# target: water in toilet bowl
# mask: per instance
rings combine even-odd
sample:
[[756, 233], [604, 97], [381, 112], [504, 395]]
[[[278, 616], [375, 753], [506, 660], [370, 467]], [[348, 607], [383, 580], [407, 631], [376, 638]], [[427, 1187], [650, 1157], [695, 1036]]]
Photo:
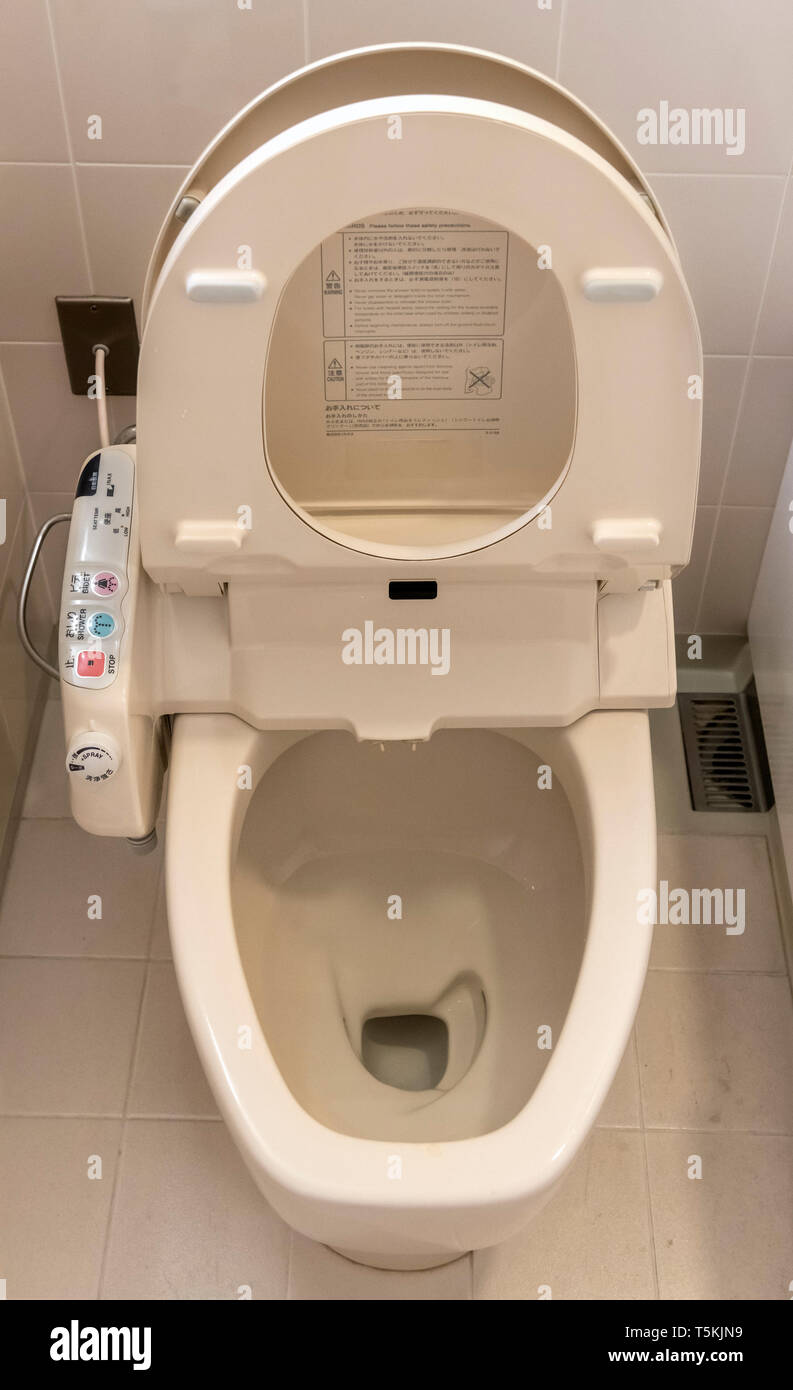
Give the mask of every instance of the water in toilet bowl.
[[294, 1097], [316, 1120], [346, 1135], [389, 1140], [434, 1141], [471, 1137], [502, 1126], [525, 1105], [540, 1078], [562, 1027], [580, 966], [586, 924], [584, 873], [572, 812], [559, 781], [544, 789], [537, 754], [501, 734], [475, 731], [444, 731], [418, 746], [358, 744], [348, 733], [318, 732], [284, 752], [258, 785], [242, 829], [233, 884], [235, 929], [248, 984], [270, 1049]]

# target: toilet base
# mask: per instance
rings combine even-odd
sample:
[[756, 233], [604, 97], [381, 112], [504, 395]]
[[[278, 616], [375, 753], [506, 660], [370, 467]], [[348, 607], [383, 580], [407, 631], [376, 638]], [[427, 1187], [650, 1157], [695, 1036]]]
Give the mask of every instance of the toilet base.
[[334, 1247], [327, 1247], [352, 1262], [374, 1268], [395, 1271], [419, 1271], [447, 1265], [465, 1257], [469, 1252], [465, 1251], [452, 1254], [438, 1254], [421, 1257], [417, 1255], [389, 1256]]

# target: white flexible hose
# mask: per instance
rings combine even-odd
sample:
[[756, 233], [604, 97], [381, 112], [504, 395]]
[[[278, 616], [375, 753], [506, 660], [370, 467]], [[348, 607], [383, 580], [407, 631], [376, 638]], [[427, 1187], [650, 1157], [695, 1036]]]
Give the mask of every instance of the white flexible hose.
[[110, 443], [105, 386], [105, 375], [104, 364], [107, 349], [101, 345], [95, 347], [94, 373], [95, 377], [96, 400], [97, 402], [100, 444], [101, 448], [108, 447]]

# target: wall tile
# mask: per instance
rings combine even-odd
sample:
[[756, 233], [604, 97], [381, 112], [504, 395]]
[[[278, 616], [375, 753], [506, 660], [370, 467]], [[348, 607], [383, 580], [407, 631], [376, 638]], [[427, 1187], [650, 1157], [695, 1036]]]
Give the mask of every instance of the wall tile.
[[[98, 19], [96, 0], [53, 0], [53, 20], [74, 156], [80, 162], [192, 164], [217, 131], [244, 105], [277, 80], [303, 64], [304, 48], [301, 0], [279, 0], [279, 4], [257, 3], [249, 10], [213, 0], [141, 5], [140, 0], [113, 0], [112, 18]], [[102, 118], [102, 140], [88, 138], [88, 119], [97, 115]]]
[[6, 825], [11, 811], [15, 792], [20, 763], [18, 751], [13, 745], [12, 738], [4, 717], [0, 722], [0, 825]]
[[689, 177], [659, 174], [651, 181], [672, 229], [698, 316], [705, 352], [712, 354], [745, 354], [750, 350], [784, 186], [781, 178]]
[[709, 357], [704, 362], [703, 428], [698, 499], [700, 505], [715, 505], [719, 503], [731, 447], [747, 362], [745, 357]]
[[173, 198], [188, 171], [187, 166], [112, 166], [83, 164], [77, 168], [78, 187], [84, 219], [94, 293], [109, 295], [133, 295], [140, 334], [141, 329], [140, 314], [142, 290], [147, 266], [156, 237]]
[[762, 354], [793, 355], [793, 181], [789, 181], [773, 256], [759, 324], [755, 352]]
[[690, 564], [674, 579], [672, 587], [674, 608], [675, 631], [687, 633], [694, 632], [714, 527], [718, 513], [718, 508], [698, 506], [697, 510]]
[[59, 343], [0, 345], [0, 363], [5, 377], [12, 417], [16, 431], [28, 486], [32, 492], [56, 492], [73, 491], [80, 466], [98, 442], [97, 411], [95, 401], [71, 393], [63, 349]]
[[774, 507], [793, 434], [793, 358], [759, 358], [752, 361], [723, 498], [726, 505]]
[[0, 220], [0, 340], [53, 340], [60, 337], [54, 298], [55, 294], [79, 294], [89, 292], [88, 275], [82, 243], [71, 167], [62, 165], [0, 165], [0, 205], [13, 210], [13, 215]]
[[[561, 48], [560, 80], [584, 100], [613, 128], [642, 168], [653, 171], [786, 173], [793, 150], [793, 85], [790, 81], [790, 55], [793, 50], [793, 9], [787, 0], [757, 0], [752, 4], [726, 4], [720, 0], [600, 0], [567, 0]], [[639, 145], [637, 138], [637, 113], [648, 106], [657, 109], [661, 100], [687, 108], [746, 108], [746, 148], [742, 155], [727, 155], [724, 145]]]
[[[108, 412], [111, 441], [125, 428], [136, 423], [137, 413], [137, 399], [133, 396], [122, 396], [114, 397], [110, 396], [108, 400]], [[139, 323], [139, 332], [142, 331]]]
[[559, 27], [562, 6], [558, 1], [549, 9], [539, 9], [534, 0], [512, 5], [483, 5], [471, 0], [406, 0], [395, 6], [387, 0], [336, 0], [331, 5], [325, 0], [308, 0], [308, 36], [310, 61], [333, 53], [374, 44], [415, 41], [452, 43], [504, 54], [546, 73], [555, 74]]
[[39, 160], [60, 161], [68, 159], [68, 150], [45, 0], [0, 0], [0, 159], [18, 161]]
[[24, 502], [24, 481], [12, 426], [11, 416], [1, 372], [0, 373], [0, 497], [5, 503], [5, 534], [0, 544], [0, 583], [5, 574], [18, 521]]
[[[0, 700], [6, 708], [8, 702], [22, 701], [29, 710], [36, 704], [41, 688], [41, 672], [28, 657], [19, 643], [16, 627], [16, 609], [22, 576], [34, 537], [34, 531], [29, 506], [25, 504], [12, 545], [6, 579], [0, 590]], [[28, 626], [33, 642], [40, 651], [45, 651], [52, 637], [54, 613], [49, 589], [43, 574], [38, 570], [32, 583], [28, 605]]]
[[[49, 591], [54, 604], [59, 606], [69, 529], [68, 523], [61, 523], [50, 532], [45, 542], [40, 561], [49, 586]], [[61, 513], [71, 513], [74, 501], [74, 488], [69, 491], [61, 493], [31, 493], [30, 504], [36, 530], [51, 516]]]
[[723, 508], [719, 512], [711, 563], [705, 582], [697, 630], [704, 633], [744, 635], [750, 606], [772, 515], [771, 508]]
[[[57, 818], [70, 824], [71, 812], [69, 778], [65, 763], [65, 749], [63, 709], [60, 699], [48, 699], [45, 702], [21, 810], [21, 818]], [[6, 929], [4, 923], [8, 901], [7, 896], [0, 911], [0, 942]], [[19, 841], [17, 839], [12, 863], [20, 858]], [[57, 688], [56, 681], [49, 681], [47, 685]], [[111, 845], [113, 841], [105, 840], [103, 847]], [[21, 954], [34, 954], [29, 950], [23, 950]], [[59, 949], [56, 954], [67, 954]]]

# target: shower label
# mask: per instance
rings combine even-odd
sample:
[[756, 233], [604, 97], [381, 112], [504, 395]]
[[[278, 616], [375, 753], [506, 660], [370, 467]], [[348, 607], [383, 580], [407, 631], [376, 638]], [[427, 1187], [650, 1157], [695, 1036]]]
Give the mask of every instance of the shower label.
[[503, 339], [459, 338], [367, 339], [325, 339], [325, 397], [327, 401], [414, 400], [500, 400]]

